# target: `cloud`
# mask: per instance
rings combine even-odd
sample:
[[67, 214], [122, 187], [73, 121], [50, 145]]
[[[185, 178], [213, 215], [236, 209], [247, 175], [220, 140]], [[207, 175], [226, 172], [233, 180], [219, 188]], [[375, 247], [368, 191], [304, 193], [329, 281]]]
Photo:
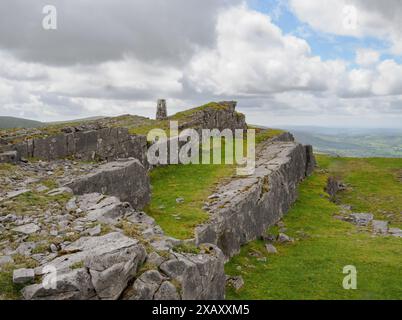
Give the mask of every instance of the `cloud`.
[[358, 49], [356, 52], [356, 63], [362, 66], [369, 66], [377, 63], [380, 59], [380, 53], [374, 50], [368, 49]]
[[291, 35], [286, 35], [275, 25], [271, 21], [269, 17], [263, 14], [249, 9], [245, 6], [239, 6], [228, 10], [221, 14], [218, 20], [216, 29], [217, 37], [216, 47], [212, 49], [204, 49], [194, 56], [185, 74], [189, 83], [200, 92], [210, 92], [216, 95], [231, 95], [252, 96], [292, 90], [325, 91], [333, 86], [338, 74], [344, 72], [345, 64], [341, 61], [332, 61], [324, 62], [317, 56], [312, 56], [310, 47], [305, 40]]
[[[268, 125], [275, 121], [279, 123], [317, 121], [321, 124], [368, 121], [376, 117], [391, 122], [401, 118], [402, 66], [393, 60], [380, 61], [380, 53], [360, 46], [356, 53], [356, 61], [324, 60], [313, 54], [310, 46], [301, 33], [284, 33], [269, 16], [251, 9], [242, 1], [210, 0], [117, 0], [113, 1], [65, 0], [46, 1], [46, 4], [55, 4], [59, 12], [58, 31], [44, 31], [41, 27], [43, 0], [9, 0], [0, 2], [0, 115], [13, 115], [42, 120], [63, 120], [98, 115], [110, 116], [127, 113], [154, 116], [156, 98], [167, 98], [171, 113], [212, 100], [231, 99], [239, 100], [239, 110], [246, 113], [250, 122]], [[315, 13], [317, 20], [310, 23], [320, 25], [323, 18], [330, 15], [322, 5]], [[316, 7], [315, 1], [301, 1], [306, 5], [302, 9], [308, 13]], [[337, 21], [328, 21], [328, 30], [336, 30]]]
[[336, 35], [360, 37], [374, 37], [383, 40], [385, 39], [391, 43], [390, 52], [396, 54], [402, 54], [402, 21], [400, 18], [402, 15], [402, 8], [400, 0], [387, 0], [383, 1], [371, 0], [341, 0], [333, 1], [311, 0], [290, 0], [290, 7], [300, 20], [307, 23], [313, 28], [319, 31]]
[[[217, 16], [223, 8], [241, 2], [237, 0], [184, 0], [116, 0], [112, 1], [108, 0], [1, 0], [0, 5], [0, 48], [7, 51], [24, 60], [56, 65], [94, 64], [112, 60], [120, 60], [125, 55], [131, 55], [140, 60], [150, 62], [156, 61], [179, 65], [186, 61], [198, 47], [214, 46], [214, 29]], [[58, 18], [58, 29], [49, 31], [42, 28], [42, 21], [45, 16], [42, 12], [43, 7], [50, 4], [56, 6]]]

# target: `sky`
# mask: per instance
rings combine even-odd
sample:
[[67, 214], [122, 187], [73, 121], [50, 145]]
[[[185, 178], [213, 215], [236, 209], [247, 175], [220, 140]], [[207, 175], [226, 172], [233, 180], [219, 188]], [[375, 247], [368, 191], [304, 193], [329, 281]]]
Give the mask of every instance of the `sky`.
[[[124, 114], [136, 114], [154, 118], [157, 98], [167, 98], [169, 114], [212, 101], [238, 100], [238, 110], [246, 114], [248, 123], [274, 127], [301, 125], [336, 127], [402, 128], [402, 4], [401, 0], [339, 0], [333, 1], [311, 0], [68, 0], [1, 0], [0, 5], [0, 116], [12, 116], [44, 121], [55, 121], [97, 116], [114, 116]], [[52, 5], [57, 11], [43, 11], [46, 5]], [[44, 28], [44, 22], [50, 22], [56, 29]]]

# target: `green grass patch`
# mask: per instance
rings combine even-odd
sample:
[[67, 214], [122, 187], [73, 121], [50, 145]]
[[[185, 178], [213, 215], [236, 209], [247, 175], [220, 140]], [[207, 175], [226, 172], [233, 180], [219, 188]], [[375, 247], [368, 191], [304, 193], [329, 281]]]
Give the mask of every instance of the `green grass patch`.
[[[222, 140], [221, 151], [221, 156], [222, 164], [200, 165], [193, 164], [189, 165], [173, 165], [156, 168], [151, 172], [152, 198], [151, 202], [146, 211], [150, 216], [152, 216], [168, 235], [180, 239], [187, 239], [193, 237], [195, 227], [209, 219], [209, 214], [202, 209], [207, 199], [215, 190], [218, 185], [223, 181], [232, 177], [235, 173], [236, 165], [225, 164], [225, 142]], [[259, 130], [256, 135], [260, 142], [284, 132], [280, 130], [268, 130]], [[185, 199], [181, 204], [175, 201], [179, 198]], [[247, 153], [246, 143], [242, 152]], [[211, 149], [211, 160], [214, 153]], [[232, 148], [235, 149], [235, 143]]]
[[285, 132], [285, 131], [278, 129], [262, 129], [249, 126], [249, 129], [255, 129], [256, 131], [256, 145], [273, 138]]
[[[238, 293], [228, 287], [227, 292], [227, 299], [292, 299], [296, 300], [315, 299], [402, 299], [402, 275], [400, 268], [402, 261], [402, 242], [400, 238], [386, 237], [373, 237], [366, 229], [360, 229], [349, 223], [335, 219], [334, 215], [339, 212], [339, 207], [329, 201], [323, 190], [329, 174], [319, 171], [300, 185], [299, 198], [284, 220], [287, 229], [286, 233], [297, 240], [292, 244], [275, 244], [279, 252], [276, 256], [267, 254], [262, 241], [255, 241], [243, 247], [240, 254], [232, 259], [226, 266], [226, 272], [230, 275], [242, 275], [246, 284]], [[385, 160], [357, 159], [353, 160], [333, 159], [326, 157], [318, 157], [320, 165], [333, 172], [342, 172], [356, 185], [349, 195], [341, 196], [342, 201], [346, 198], [348, 203], [362, 195], [367, 190], [372, 190], [385, 206], [389, 200], [388, 193], [376, 193], [373, 186], [363, 186], [368, 183], [391, 185], [396, 188], [392, 171], [401, 166], [401, 160]], [[346, 265], [354, 265], [357, 269], [357, 290], [345, 290], [341, 284], [345, 276], [342, 271]], [[356, 175], [364, 176], [364, 171], [372, 166], [376, 166], [389, 173], [385, 178], [380, 175], [371, 175], [370, 179], [356, 178]], [[369, 198], [362, 198], [351, 204], [361, 204], [362, 208], [372, 208], [370, 204], [364, 204]], [[349, 161], [354, 161], [353, 169], [344, 170], [343, 163], [350, 165]], [[263, 262], [259, 257], [266, 257], [268, 262]], [[388, 204], [390, 208], [397, 204]], [[258, 257], [253, 256], [258, 252]]]
[[49, 208], [49, 206], [58, 203], [60, 207], [64, 207], [70, 198], [71, 199], [72, 195], [66, 193], [54, 196], [38, 193], [40, 192], [33, 191], [22, 194], [16, 197], [10, 201], [3, 203], [8, 212], [12, 212], [19, 215], [23, 215], [27, 213], [41, 209], [45, 210]]
[[402, 183], [399, 175], [402, 169], [402, 158], [368, 158], [364, 159], [352, 158], [331, 158], [327, 156], [318, 156], [319, 162], [330, 174], [339, 178], [350, 186], [347, 190], [338, 194], [337, 199], [342, 203], [351, 205], [354, 212], [369, 212], [375, 215], [376, 219], [381, 219], [389, 221], [396, 226], [402, 227]]
[[[157, 222], [168, 235], [181, 239], [193, 238], [194, 234], [194, 228], [208, 219], [209, 215], [202, 208], [209, 195], [211, 195], [219, 182], [223, 179], [231, 176], [234, 172], [234, 166], [228, 165], [173, 165], [154, 169], [151, 173], [152, 199], [146, 211], [150, 215], [155, 218]], [[179, 198], [185, 199], [181, 204], [175, 201]]]
[[23, 287], [23, 285], [15, 285], [13, 282], [13, 272], [11, 271], [1, 271], [0, 274], [0, 300], [17, 300], [21, 298], [21, 294], [20, 291]]

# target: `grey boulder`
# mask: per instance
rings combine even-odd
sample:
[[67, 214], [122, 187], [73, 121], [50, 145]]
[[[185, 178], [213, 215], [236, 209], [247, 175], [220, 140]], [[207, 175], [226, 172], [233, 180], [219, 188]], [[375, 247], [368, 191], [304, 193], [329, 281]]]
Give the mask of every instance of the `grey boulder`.
[[[135, 275], [138, 269], [145, 261], [146, 253], [145, 248], [136, 240], [127, 237], [120, 233], [111, 233], [107, 235], [99, 237], [85, 237], [80, 239], [64, 248], [65, 255], [59, 257], [49, 262], [42, 270], [46, 270], [46, 268], [54, 268], [58, 274], [63, 274], [63, 277], [57, 277], [57, 292], [52, 289], [47, 289], [42, 285], [37, 285], [31, 288], [26, 288], [27, 294], [23, 295], [28, 299], [46, 298], [49, 299], [70, 298], [77, 299], [87, 299], [92, 296], [98, 299], [118, 299], [128, 283]], [[76, 277], [82, 278], [82, 287]], [[95, 294], [90, 293], [92, 287]], [[77, 267], [81, 270], [78, 274]]]
[[92, 193], [99, 193], [107, 195], [119, 197], [122, 202], [128, 202], [136, 209], [142, 209], [150, 201], [150, 181], [147, 173], [147, 169], [141, 164], [139, 160], [134, 159], [130, 160], [111, 162], [103, 165], [93, 172], [87, 175], [78, 178], [66, 185], [73, 190], [74, 194], [81, 195]]

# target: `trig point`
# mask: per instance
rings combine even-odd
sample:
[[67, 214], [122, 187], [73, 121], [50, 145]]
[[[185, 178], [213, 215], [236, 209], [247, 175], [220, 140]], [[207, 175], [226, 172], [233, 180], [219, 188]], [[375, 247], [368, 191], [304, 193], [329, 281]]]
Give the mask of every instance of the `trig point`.
[[156, 120], [163, 120], [167, 119], [167, 111], [166, 100], [162, 99], [159, 99], [157, 102], [157, 107]]

